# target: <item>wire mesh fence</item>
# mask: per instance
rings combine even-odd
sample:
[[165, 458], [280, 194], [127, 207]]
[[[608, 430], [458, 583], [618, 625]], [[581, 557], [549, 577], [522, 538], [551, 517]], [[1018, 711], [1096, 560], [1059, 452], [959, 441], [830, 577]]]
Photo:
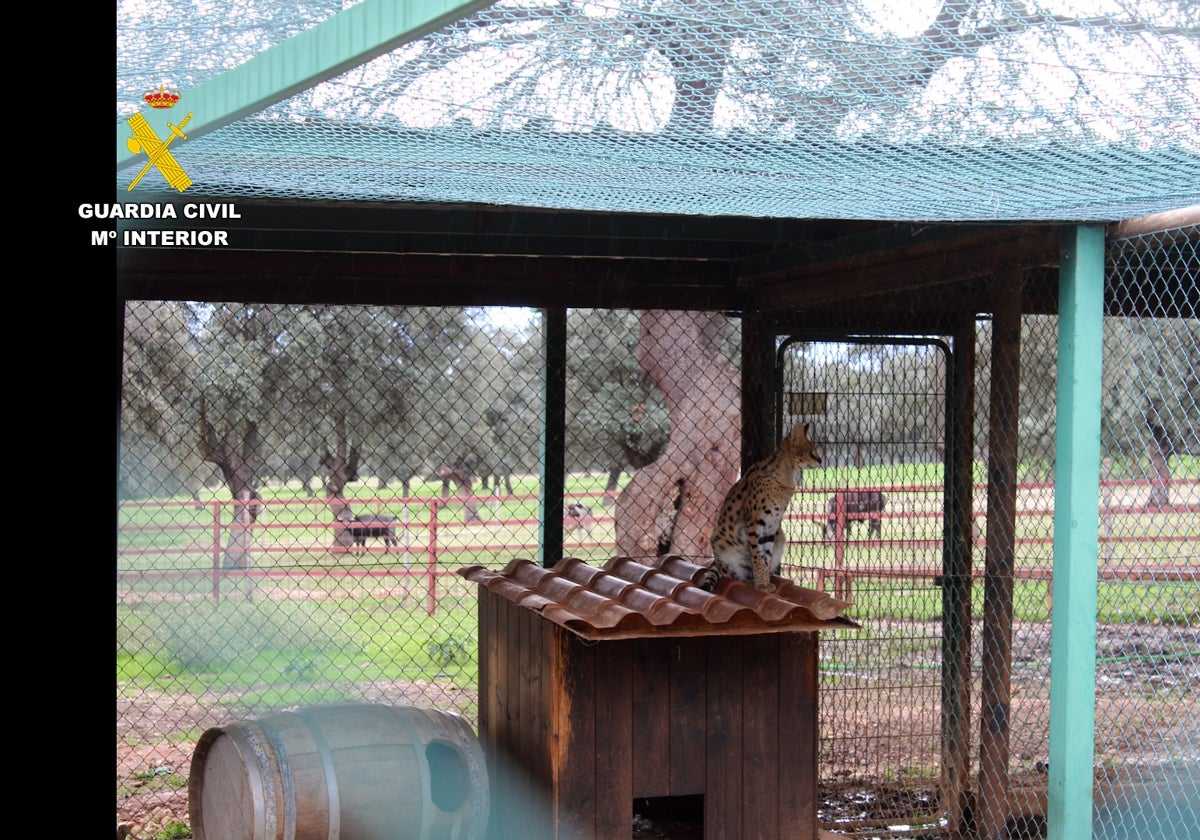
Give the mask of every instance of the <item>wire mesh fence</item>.
[[1106, 317], [1104, 335], [1102, 506], [1110, 514], [1101, 518], [1096, 704], [1096, 809], [1094, 835], [1100, 837], [1154, 836], [1180, 838], [1195, 836], [1200, 820], [1200, 716], [1200, 585], [1200, 485], [1197, 481], [1200, 442], [1200, 227], [1194, 225], [1109, 242], [1107, 292], [1111, 311], [1148, 307], [1159, 315], [1147, 318]]
[[901, 816], [913, 828], [936, 826], [942, 815], [937, 791], [941, 764], [939, 719], [942, 631], [935, 580], [941, 572], [949, 348], [939, 340], [860, 338], [833, 339], [794, 334], [781, 342], [782, 408], [786, 426], [795, 414], [818, 412], [824, 469], [805, 472], [792, 516], [810, 520], [797, 526], [788, 569], [794, 578], [816, 588], [826, 588], [853, 603], [850, 614], [864, 629], [822, 639], [820, 768], [826, 823], [842, 832], [879, 832]]
[[[706, 390], [696, 413], [737, 418], [737, 325], [720, 316], [576, 310], [570, 318], [565, 424], [566, 500], [562, 510], [546, 511], [541, 488], [545, 324], [531, 311], [222, 304], [140, 300], [126, 306], [117, 576], [117, 810], [151, 826], [185, 818], [188, 760], [199, 735], [207, 728], [284, 709], [347, 701], [436, 708], [475, 720], [477, 681], [475, 590], [455, 572], [473, 563], [501, 569], [515, 557], [541, 559], [540, 523], [561, 516], [565, 552], [598, 564], [616, 555], [616, 499], [640, 467], [643, 482], [668, 444], [670, 421], [664, 395], [697, 385], [702, 374], [726, 392], [724, 404]], [[626, 555], [656, 554], [680, 524], [678, 479], [654, 510], [629, 507], [625, 533], [641, 527]], [[668, 383], [679, 365], [644, 371], [636, 360], [642, 318], [659, 318], [646, 332], [664, 339], [681, 330], [688, 343], [656, 348], [663, 360], [706, 347], [687, 380]], [[726, 436], [736, 478], [737, 428]]]
[[455, 711], [471, 721], [476, 705], [474, 589], [452, 572], [469, 561], [496, 564], [537, 553], [539, 430], [543, 419], [540, 326], [525, 313], [438, 309], [273, 306], [149, 301], [129, 303], [126, 317], [117, 576], [118, 806], [143, 825], [186, 819], [184, 781], [195, 740], [206, 728], [279, 710], [342, 700]]
[[[546, 324], [534, 310], [223, 304], [132, 300], [126, 307], [117, 566], [117, 813], [150, 827], [185, 818], [188, 757], [205, 728], [290, 708], [347, 700], [454, 711], [475, 722], [478, 675], [475, 590], [455, 570], [476, 563], [499, 569], [516, 557], [541, 560], [543, 524], [561, 516], [564, 553], [599, 565], [615, 556], [702, 555], [717, 506], [740, 466], [740, 322], [698, 312], [571, 310], [567, 316], [563, 508], [543, 494]], [[993, 320], [979, 320], [969, 339], [780, 336], [780, 428], [811, 419], [824, 468], [804, 472], [785, 525], [790, 539], [783, 575], [850, 598], [862, 632], [822, 640], [821, 748], [822, 824], [860, 837], [936, 835], [999, 812], [1034, 830], [1045, 812], [1052, 554], [1056, 318], [1025, 315], [1018, 354], [996, 351]], [[1148, 819], [1155, 836], [1183, 840], [1199, 799], [1196, 689], [1200, 678], [1200, 602], [1195, 545], [1200, 542], [1200, 337], [1194, 309], [1200, 275], [1195, 228], [1110, 244], [1110, 299], [1144, 296], [1169, 271], [1177, 299], [1159, 302], [1164, 318], [1107, 318], [1096, 720], [1097, 837]], [[957, 510], [946, 472], [946, 447], [965, 433], [950, 406], [956, 343], [970, 343], [974, 364], [973, 473], [962, 478], [969, 516], [952, 526], [969, 535], [971, 578], [946, 576], [947, 516]], [[1007, 532], [986, 466], [1010, 457], [1015, 504]], [[1008, 702], [1007, 738], [990, 743], [981, 707]], [[947, 624], [947, 582], [963, 588], [965, 623]], [[1003, 620], [989, 619], [988, 602], [1011, 597], [1011, 647]], [[1015, 430], [1015, 450], [996, 453], [998, 423]], [[704, 441], [721, 443], [720, 458], [692, 458]], [[947, 751], [953, 737], [966, 737], [966, 752]]]
[[[656, 1], [463, 4], [456, 20], [419, 39], [402, 28], [376, 50], [366, 48], [308, 88], [280, 90], [263, 110], [207, 133], [201, 130], [218, 105], [186, 98], [241, 81], [234, 68], [273, 46], [284, 61], [303, 60], [305, 47], [290, 36], [310, 28], [336, 43], [372, 12], [332, 0], [289, 2], [117, 2], [117, 119], [123, 123], [168, 76], [195, 115], [186, 149], [189, 177], [224, 196], [469, 203], [545, 207], [724, 216], [931, 220], [1116, 218], [1175, 207], [1197, 196], [1198, 53], [1194, 9], [1188, 0], [1112, 4], [1101, 13], [1048, 2], [924, 4], [795, 2], [791, 0], [672, 3]], [[124, 191], [141, 168], [121, 144], [117, 185]], [[230, 167], [230, 148], [248, 150], [248, 158]], [[798, 191], [780, 175], [825, 188]]]

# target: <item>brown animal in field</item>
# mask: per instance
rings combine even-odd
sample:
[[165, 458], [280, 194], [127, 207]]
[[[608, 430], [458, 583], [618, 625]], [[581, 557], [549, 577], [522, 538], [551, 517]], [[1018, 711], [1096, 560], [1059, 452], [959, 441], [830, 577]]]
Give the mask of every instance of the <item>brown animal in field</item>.
[[563, 522], [564, 535], [582, 529], [590, 538], [596, 521], [589, 507], [579, 502], [573, 502], [567, 506]]
[[844, 512], [838, 509], [839, 495], [830, 496], [828, 503], [828, 518], [824, 526], [823, 538], [826, 542], [836, 538], [839, 514], [844, 515], [844, 536], [849, 537], [853, 522], [868, 522], [868, 537], [873, 535], [878, 539], [881, 534], [881, 516], [885, 508], [886, 498], [883, 493], [877, 490], [848, 490], [841, 494], [844, 504]]

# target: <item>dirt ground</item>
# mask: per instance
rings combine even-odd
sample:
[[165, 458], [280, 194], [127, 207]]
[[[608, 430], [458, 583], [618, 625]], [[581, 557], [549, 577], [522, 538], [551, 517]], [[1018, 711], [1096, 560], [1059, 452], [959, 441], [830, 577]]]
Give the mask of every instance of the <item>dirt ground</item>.
[[[1193, 725], [1200, 715], [1200, 627], [1127, 625], [1099, 627], [1096, 701], [1098, 742], [1096, 761], [1098, 767], [1153, 765], [1162, 761], [1164, 744], [1184, 753], [1184, 760], [1200, 762], [1200, 746]], [[196, 732], [229, 723], [229, 714], [207, 699], [147, 692], [117, 703], [117, 834], [132, 840], [152, 840], [170, 823], [190, 824], [186, 785], [193, 743], [168, 744], [180, 732]], [[822, 770], [823, 778], [847, 780], [823, 791], [822, 822], [848, 822], [891, 800], [895, 807], [904, 808], [903, 798], [936, 796], [937, 792], [878, 784], [868, 791], [852, 782], [862, 771], [860, 759], [834, 755]], [[1015, 669], [1013, 690], [1014, 724], [1012, 754], [1015, 761], [1041, 766], [1048, 738], [1048, 681], [1042, 668], [1032, 673]], [[436, 683], [419, 682], [393, 687], [365, 699], [370, 702], [451, 709], [466, 704], [466, 692]], [[631, 828], [632, 840], [699, 840], [703, 831], [692, 822], [638, 817]], [[894, 725], [887, 722], [888, 703], [872, 703], [867, 717], [855, 722], [864, 729], [903, 724], [905, 709], [896, 704]], [[1043, 642], [1017, 647], [1025, 655], [1046, 662], [1049, 658], [1048, 631]], [[872, 763], [887, 765], [891, 758], [874, 755]]]

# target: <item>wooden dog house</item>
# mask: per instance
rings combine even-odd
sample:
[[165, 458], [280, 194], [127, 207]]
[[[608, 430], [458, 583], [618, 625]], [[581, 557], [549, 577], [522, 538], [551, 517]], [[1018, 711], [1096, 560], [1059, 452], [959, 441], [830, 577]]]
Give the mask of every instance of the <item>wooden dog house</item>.
[[768, 595], [746, 584], [723, 579], [713, 594], [691, 583], [702, 567], [671, 557], [655, 568], [620, 557], [599, 570], [573, 558], [548, 569], [517, 559], [501, 573], [473, 565], [460, 573], [479, 584], [480, 739], [487, 758], [491, 790], [490, 838], [612, 838], [632, 835], [635, 800], [702, 802], [704, 837], [809, 840], [817, 837], [817, 630], [857, 627], [841, 615], [848, 603], [775, 577], [777, 592]]

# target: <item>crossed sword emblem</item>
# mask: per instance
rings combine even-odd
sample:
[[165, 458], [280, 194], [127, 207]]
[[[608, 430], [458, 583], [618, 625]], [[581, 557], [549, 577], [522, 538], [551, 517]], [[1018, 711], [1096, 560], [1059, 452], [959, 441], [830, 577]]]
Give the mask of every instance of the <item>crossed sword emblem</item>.
[[152, 167], [157, 168], [170, 186], [182, 193], [193, 183], [167, 148], [175, 138], [188, 139], [182, 130], [194, 114], [190, 112], [177, 126], [168, 122], [168, 127], [172, 133], [165, 141], [161, 140], [154, 130], [140, 113], [135, 113], [126, 120], [133, 132], [133, 136], [126, 139], [126, 145], [132, 154], [137, 155], [144, 151], [150, 158], [126, 190], [131, 191]]

